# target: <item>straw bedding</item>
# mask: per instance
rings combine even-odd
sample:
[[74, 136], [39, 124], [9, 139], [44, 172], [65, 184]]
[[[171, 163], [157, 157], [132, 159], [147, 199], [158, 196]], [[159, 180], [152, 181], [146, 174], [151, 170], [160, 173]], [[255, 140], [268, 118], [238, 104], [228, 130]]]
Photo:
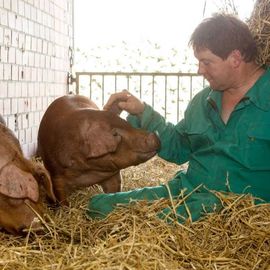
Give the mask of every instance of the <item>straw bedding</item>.
[[[160, 200], [150, 205], [145, 202], [140, 202], [126, 207], [121, 206], [104, 220], [88, 220], [85, 215], [85, 209], [89, 198], [94, 194], [102, 192], [97, 186], [76, 192], [71, 198], [71, 208], [51, 209], [47, 208], [47, 215], [50, 221], [44, 223], [44, 231], [37, 233], [30, 230], [26, 237], [13, 236], [0, 231], [0, 269], [11, 270], [67, 269], [81, 270], [148, 269], [213, 269], [270, 270], [270, 204], [255, 205], [252, 197], [248, 195], [225, 194], [219, 193], [220, 198], [224, 207], [221, 212], [210, 214], [201, 220], [192, 223], [188, 221], [183, 225], [173, 222], [169, 225], [156, 217], [156, 213], [164, 207], [173, 206], [176, 202], [169, 200]], [[153, 159], [139, 166], [123, 170], [124, 190], [164, 183], [180, 168], [157, 158]], [[257, 0], [249, 25], [257, 41], [259, 48], [258, 63], [270, 64], [270, 1]]]
[[249, 21], [248, 23], [257, 43], [258, 49], [258, 54], [257, 61], [259, 64], [263, 64], [270, 65], [270, 4], [269, 0], [257, 0], [254, 6], [254, 8]]
[[[211, 214], [199, 221], [191, 223], [181, 224], [174, 223], [168, 224], [156, 217], [156, 212], [177, 202], [162, 199], [150, 205], [145, 202], [141, 202], [125, 207], [121, 206], [104, 220], [88, 220], [85, 215], [85, 207], [90, 196], [102, 191], [97, 187], [93, 187], [86, 190], [80, 190], [71, 197], [71, 208], [47, 209], [47, 213], [51, 221], [45, 223], [45, 229], [42, 233], [29, 232], [26, 237], [13, 236], [0, 232], [0, 269], [12, 270], [21, 269], [90, 269], [96, 270], [103, 269], [196, 269], [270, 269], [270, 204], [254, 205], [253, 198], [247, 195], [219, 194], [224, 206], [223, 212]], [[179, 167], [165, 162], [156, 157], [146, 163], [139, 166], [123, 170], [124, 190], [163, 183], [172, 176]]]

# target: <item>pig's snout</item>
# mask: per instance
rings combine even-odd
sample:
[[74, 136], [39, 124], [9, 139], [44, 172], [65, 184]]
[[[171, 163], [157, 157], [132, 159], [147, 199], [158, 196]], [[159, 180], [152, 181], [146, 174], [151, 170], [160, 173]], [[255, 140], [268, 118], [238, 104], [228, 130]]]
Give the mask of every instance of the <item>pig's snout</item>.
[[24, 221], [18, 222], [18, 221], [15, 223], [11, 222], [7, 224], [4, 224], [4, 226], [5, 230], [12, 234], [17, 235], [24, 235], [28, 233], [30, 231], [28, 230], [38, 232], [43, 230], [44, 229], [42, 224], [38, 217], [34, 217], [31, 221], [32, 222], [22, 222]]
[[160, 147], [160, 141], [158, 137], [155, 133], [151, 133], [144, 135], [144, 137], [137, 141], [137, 143], [132, 147], [138, 148], [134, 151], [137, 152], [140, 162], [146, 161], [147, 160], [154, 156], [156, 154]]
[[43, 231], [44, 229], [42, 222], [40, 221], [38, 217], [34, 217], [34, 218], [31, 223], [30, 225], [26, 225], [22, 228], [20, 228], [21, 233], [25, 233], [29, 231], [29, 230], [32, 231], [37, 232], [35, 233]]

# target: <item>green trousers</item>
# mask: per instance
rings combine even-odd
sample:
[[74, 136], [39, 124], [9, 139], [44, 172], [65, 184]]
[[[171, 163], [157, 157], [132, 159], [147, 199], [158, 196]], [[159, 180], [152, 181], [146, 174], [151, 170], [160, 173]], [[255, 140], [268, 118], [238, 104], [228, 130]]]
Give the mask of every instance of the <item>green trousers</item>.
[[187, 181], [183, 180], [180, 172], [173, 180], [169, 181], [167, 185], [163, 185], [151, 187], [147, 187], [133, 190], [126, 192], [121, 192], [105, 194], [98, 194], [93, 196], [89, 201], [87, 211], [87, 215], [91, 218], [96, 219], [100, 219], [104, 218], [116, 208], [117, 204], [128, 204], [133, 201], [145, 200], [150, 202], [162, 198], [171, 198], [181, 201], [186, 194], [185, 204], [179, 204], [173, 212], [171, 207], [165, 208], [159, 213], [157, 213], [158, 218], [165, 219], [169, 222], [171, 218], [176, 218], [178, 222], [183, 223], [191, 214], [192, 221], [196, 221], [206, 213], [221, 209], [221, 203], [218, 197], [216, 197], [213, 193], [202, 187], [195, 189], [189, 185]]

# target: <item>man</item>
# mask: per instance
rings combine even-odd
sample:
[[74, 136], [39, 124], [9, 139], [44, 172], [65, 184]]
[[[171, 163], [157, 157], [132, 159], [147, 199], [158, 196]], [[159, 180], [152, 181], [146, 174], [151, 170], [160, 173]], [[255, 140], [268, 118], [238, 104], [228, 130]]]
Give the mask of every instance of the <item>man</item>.
[[[112, 194], [101, 194], [91, 197], [88, 208], [89, 217], [103, 217], [113, 210], [117, 203], [127, 203], [131, 200], [145, 199], [150, 201], [162, 197], [169, 198], [169, 193], [175, 198], [181, 194], [190, 194], [186, 200], [186, 205], [189, 211], [182, 204], [176, 209], [177, 219], [181, 222], [191, 214], [191, 219], [196, 220], [205, 212], [214, 210], [215, 206], [220, 206], [220, 200], [209, 190], [230, 191], [237, 193], [249, 193], [266, 201], [270, 201], [270, 69], [258, 66], [255, 61], [257, 50], [254, 40], [246, 24], [231, 15], [217, 14], [212, 17], [204, 20], [194, 31], [190, 40], [190, 44], [199, 63], [198, 72], [209, 82], [209, 86], [196, 95], [190, 103], [182, 120], [176, 125], [169, 123], [148, 105], [142, 102], [127, 91], [113, 94], [103, 109], [109, 108], [114, 101], [119, 101], [118, 106], [129, 113], [128, 120], [133, 126], [157, 132], [161, 141], [161, 147], [158, 155], [165, 160], [179, 164], [189, 162], [187, 172], [180, 172], [166, 185]], [[158, 214], [161, 217], [168, 217], [172, 211], [169, 208]]]

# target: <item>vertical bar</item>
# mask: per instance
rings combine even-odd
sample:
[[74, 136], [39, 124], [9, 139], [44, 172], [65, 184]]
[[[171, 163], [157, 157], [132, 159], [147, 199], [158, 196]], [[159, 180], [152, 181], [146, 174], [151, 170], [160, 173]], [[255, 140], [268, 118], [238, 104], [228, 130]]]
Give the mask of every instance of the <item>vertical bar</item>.
[[165, 106], [164, 111], [165, 109], [164, 113], [165, 113], [164, 117], [167, 118], [167, 93], [168, 95], [167, 90], [167, 75], [165, 75], [165, 79], [164, 83], [165, 89]]
[[192, 99], [193, 95], [193, 82], [192, 75], [190, 75], [190, 101]]
[[155, 76], [153, 73], [152, 78], [152, 106], [154, 109], [154, 95], [155, 81]]
[[89, 89], [89, 98], [92, 99], [92, 74], [90, 74], [90, 78]]
[[180, 88], [179, 90], [180, 86], [180, 76], [177, 76], [177, 123], [178, 123], [180, 119], [179, 116], [179, 104], [180, 92], [179, 94]]
[[129, 88], [130, 82], [129, 84], [130, 80], [130, 75], [127, 75], [127, 90], [129, 90]]
[[79, 92], [80, 80], [78, 73], [75, 73], [76, 79], [76, 90], [75, 91], [78, 96]]
[[104, 79], [105, 75], [103, 73], [102, 76], [102, 83], [101, 87], [102, 95], [102, 101], [101, 99], [102, 106], [103, 108], [104, 102], [104, 90], [105, 92], [104, 87]]
[[140, 75], [140, 79], [139, 88], [139, 96], [141, 100], [142, 98], [142, 75]]
[[116, 94], [117, 88], [117, 74], [114, 74], [114, 91]]

